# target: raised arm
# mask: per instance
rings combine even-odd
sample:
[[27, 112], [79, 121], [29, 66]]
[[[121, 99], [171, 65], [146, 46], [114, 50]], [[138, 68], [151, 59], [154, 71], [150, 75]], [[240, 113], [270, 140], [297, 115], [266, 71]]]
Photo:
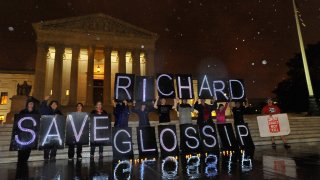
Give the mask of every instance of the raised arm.
[[50, 100], [50, 96], [46, 96], [44, 100], [42, 101], [40, 105], [39, 110], [41, 114], [47, 114], [49, 110], [48, 103], [47, 105], [49, 98]]
[[174, 106], [173, 104], [172, 109], [177, 109], [178, 104], [179, 102], [179, 98], [177, 96], [174, 100]]
[[228, 102], [227, 101], [224, 107], [223, 111], [227, 111], [226, 110], [228, 107], [230, 103]]
[[154, 108], [157, 109], [158, 109], [158, 105], [159, 95], [158, 97], [157, 95], [156, 100], [154, 103]]
[[249, 102], [247, 97], [245, 101], [243, 104], [245, 108], [249, 107]]
[[195, 98], [193, 107], [194, 109], [199, 110], [199, 105], [198, 98]]
[[114, 109], [116, 107], [116, 103], [114, 99], [113, 101], [113, 105]]
[[213, 97], [211, 101], [211, 106], [210, 104], [211, 110], [212, 111], [214, 110], [217, 109], [217, 102], [215, 97]]

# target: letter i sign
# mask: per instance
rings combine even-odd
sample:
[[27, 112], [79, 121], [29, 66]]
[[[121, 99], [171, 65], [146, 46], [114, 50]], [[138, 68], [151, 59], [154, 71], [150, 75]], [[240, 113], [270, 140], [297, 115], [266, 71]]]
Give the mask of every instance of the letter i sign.
[[268, 119], [269, 132], [272, 133], [276, 133], [280, 132], [280, 126], [279, 121], [277, 117], [270, 116]]

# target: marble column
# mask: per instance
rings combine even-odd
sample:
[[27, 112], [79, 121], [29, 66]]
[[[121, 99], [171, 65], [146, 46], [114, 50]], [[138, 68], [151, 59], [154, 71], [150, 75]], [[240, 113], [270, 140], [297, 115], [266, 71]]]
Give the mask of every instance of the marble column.
[[46, 63], [48, 50], [48, 46], [46, 44], [42, 43], [37, 43], [37, 52], [35, 70], [35, 77], [34, 82], [33, 97], [34, 97], [39, 100], [42, 101], [45, 95], [44, 93], [45, 91], [45, 86], [46, 68]]
[[140, 51], [138, 50], [133, 50], [132, 53], [132, 63], [133, 71], [132, 69], [133, 74], [138, 75], [142, 74], [141, 73], [140, 66]]
[[118, 51], [119, 63], [119, 67], [118, 65], [119, 69], [118, 72], [121, 73], [126, 73], [126, 50], [124, 49], [119, 49]]
[[63, 58], [65, 47], [61, 45], [57, 45], [59, 46], [55, 46], [55, 57], [54, 61], [53, 78], [53, 86], [52, 86], [53, 91], [52, 98], [53, 100], [57, 100], [60, 104], [61, 100], [62, 86], [62, 74]]
[[149, 50], [145, 52], [146, 58], [146, 75], [149, 76], [154, 76], [155, 74], [154, 59], [154, 50]]
[[71, 66], [70, 79], [70, 83], [69, 100], [69, 105], [76, 105], [77, 101], [77, 97], [78, 81], [78, 68], [79, 60], [80, 48], [79, 46], [76, 46], [72, 47], [72, 59]]
[[95, 47], [89, 47], [88, 50], [88, 61], [87, 78], [87, 90], [86, 95], [87, 93], [86, 100], [86, 105], [91, 106], [94, 104], [93, 99], [93, 73], [94, 63]]
[[112, 49], [110, 48], [105, 48], [104, 51], [104, 55], [105, 59], [104, 64], [104, 82], [103, 97], [104, 103], [105, 105], [109, 105], [112, 104], [112, 100], [111, 93], [112, 89], [111, 88], [111, 57]]

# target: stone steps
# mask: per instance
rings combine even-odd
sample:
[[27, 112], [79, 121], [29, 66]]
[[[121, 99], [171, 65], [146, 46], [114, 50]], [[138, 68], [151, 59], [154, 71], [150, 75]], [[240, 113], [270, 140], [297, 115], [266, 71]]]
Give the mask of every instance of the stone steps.
[[[295, 117], [289, 116], [291, 132], [289, 136], [285, 136], [289, 143], [312, 142], [316, 142], [320, 141], [320, 117]], [[12, 124], [4, 124], [0, 129], [0, 163], [16, 162], [17, 158], [17, 151], [9, 151], [9, 147], [11, 138]], [[246, 116], [246, 122], [247, 122], [255, 145], [267, 145], [271, 144], [270, 138], [264, 138], [260, 137], [259, 132], [256, 116], [252, 115], [250, 116]], [[132, 126], [132, 137], [134, 153], [137, 157], [138, 153], [136, 129], [138, 125], [138, 121], [133, 121], [128, 123], [131, 128]], [[29, 161], [36, 161], [43, 160], [43, 151], [33, 150], [30, 157]], [[67, 155], [68, 149], [66, 145], [65, 149], [59, 150], [57, 152], [57, 159], [68, 159]], [[104, 146], [104, 156], [112, 157], [112, 146]], [[173, 121], [169, 124], [176, 126], [178, 141], [180, 145], [180, 136], [179, 121]], [[83, 158], [89, 157], [90, 147], [84, 145], [83, 150]], [[158, 135], [158, 130], [157, 126], [160, 125], [155, 121], [151, 121], [150, 124], [155, 127], [156, 138]], [[282, 142], [279, 137], [276, 137], [276, 143], [282, 146]], [[159, 141], [157, 137], [157, 143], [159, 152], [160, 152], [159, 145]], [[234, 120], [229, 119], [226, 121], [232, 123]], [[194, 120], [193, 123], [197, 123]], [[96, 157], [98, 154], [96, 152]]]

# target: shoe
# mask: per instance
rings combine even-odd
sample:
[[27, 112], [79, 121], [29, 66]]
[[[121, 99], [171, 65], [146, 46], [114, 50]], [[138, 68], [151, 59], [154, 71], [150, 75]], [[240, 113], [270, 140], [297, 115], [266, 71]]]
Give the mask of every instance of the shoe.
[[275, 149], [276, 148], [276, 144], [274, 143], [272, 143], [272, 148]]
[[70, 161], [71, 161], [74, 159], [72, 158], [67, 159]]
[[77, 159], [78, 160], [82, 160], [82, 156], [78, 156]]
[[284, 147], [287, 149], [289, 149], [291, 146], [286, 143], [285, 142]]

